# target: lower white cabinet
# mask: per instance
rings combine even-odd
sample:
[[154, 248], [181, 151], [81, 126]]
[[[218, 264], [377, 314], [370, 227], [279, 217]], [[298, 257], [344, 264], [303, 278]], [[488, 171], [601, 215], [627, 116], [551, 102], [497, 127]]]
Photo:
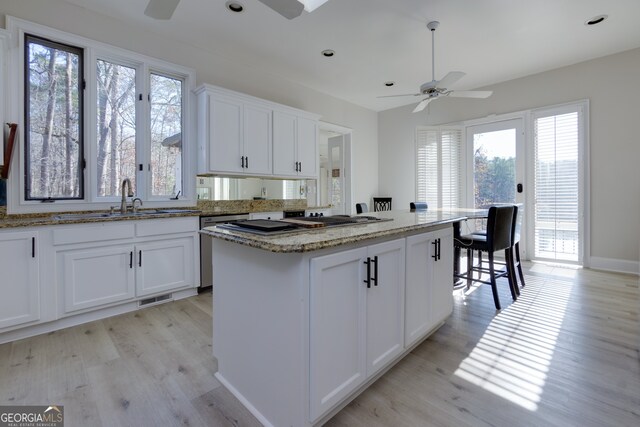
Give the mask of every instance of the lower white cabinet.
[[408, 347], [422, 338], [450, 315], [453, 309], [453, 298], [452, 293], [453, 279], [453, 233], [450, 227], [446, 229], [407, 237], [406, 242], [405, 335], [405, 347]]
[[373, 375], [403, 351], [404, 327], [405, 239], [398, 239], [365, 247], [313, 258], [310, 266], [310, 419], [315, 420], [351, 393], [369, 377]]
[[62, 264], [61, 281], [64, 285], [64, 309], [66, 313], [117, 302], [129, 300], [135, 297], [134, 245], [114, 245], [112, 246], [99, 246], [61, 252]]
[[195, 272], [190, 261], [194, 259], [193, 240], [189, 237], [144, 243], [136, 245], [136, 296], [145, 296], [186, 287], [195, 283], [194, 277]]
[[37, 243], [38, 232], [27, 231], [23, 232], [0, 232], [0, 330], [22, 324], [39, 320], [40, 316], [40, 310], [39, 259]]
[[199, 256], [197, 235], [198, 219], [194, 217], [164, 220], [148, 220], [135, 223], [103, 224], [92, 226], [78, 226], [55, 230], [53, 238], [56, 262], [57, 282], [62, 290], [64, 303], [60, 314], [73, 314], [80, 310], [86, 310], [131, 301], [137, 298], [164, 293], [196, 286]]

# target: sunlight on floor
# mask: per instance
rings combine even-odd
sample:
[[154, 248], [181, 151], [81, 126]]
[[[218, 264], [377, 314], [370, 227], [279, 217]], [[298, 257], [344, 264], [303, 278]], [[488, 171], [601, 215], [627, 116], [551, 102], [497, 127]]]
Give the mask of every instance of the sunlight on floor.
[[531, 411], [536, 411], [542, 394], [557, 339], [574, 283], [560, 278], [551, 279], [533, 276], [525, 276], [526, 285], [517, 301], [496, 315], [487, 328], [484, 334], [467, 358], [463, 360], [454, 374], [459, 377], [506, 399]]

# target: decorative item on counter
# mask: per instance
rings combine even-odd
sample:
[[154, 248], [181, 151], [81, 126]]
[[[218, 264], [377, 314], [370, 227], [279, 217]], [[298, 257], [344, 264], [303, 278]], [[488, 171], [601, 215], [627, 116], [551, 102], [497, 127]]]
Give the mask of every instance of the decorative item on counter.
[[12, 153], [14, 145], [15, 137], [17, 129], [17, 123], [7, 123], [7, 127], [8, 125], [10, 130], [9, 138], [7, 142], [7, 146], [4, 155], [3, 165], [0, 174], [0, 179], [6, 180], [8, 177]]

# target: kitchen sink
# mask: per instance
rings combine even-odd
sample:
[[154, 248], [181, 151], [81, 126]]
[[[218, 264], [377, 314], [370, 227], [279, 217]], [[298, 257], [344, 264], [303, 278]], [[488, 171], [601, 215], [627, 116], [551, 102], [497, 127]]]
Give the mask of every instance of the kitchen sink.
[[53, 218], [57, 220], [78, 220], [82, 219], [103, 218], [107, 218], [112, 215], [109, 213], [71, 213], [69, 214], [65, 214], [55, 215]]

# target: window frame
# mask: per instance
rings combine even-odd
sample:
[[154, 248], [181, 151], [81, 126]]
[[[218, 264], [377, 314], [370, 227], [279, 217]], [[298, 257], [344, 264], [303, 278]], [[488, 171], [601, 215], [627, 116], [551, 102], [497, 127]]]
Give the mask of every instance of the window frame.
[[[81, 47], [59, 42], [43, 37], [29, 33], [25, 33], [24, 36], [22, 65], [23, 65], [23, 93], [25, 101], [24, 104], [24, 126], [22, 127], [24, 135], [24, 174], [25, 178], [23, 188], [25, 201], [34, 201], [43, 202], [69, 200], [77, 201], [85, 199], [86, 191], [86, 180], [85, 173], [86, 165], [84, 132], [85, 124], [84, 106], [85, 102], [85, 90], [86, 84], [84, 75], [84, 62], [85, 50]], [[31, 109], [30, 102], [26, 102], [29, 85], [27, 78], [29, 67], [27, 67], [29, 44], [29, 40], [34, 40], [43, 46], [51, 48], [58, 49], [77, 54], [79, 58], [78, 67], [78, 80], [79, 106], [78, 110], [79, 116], [78, 136], [81, 142], [79, 146], [79, 157], [77, 166], [79, 173], [79, 193], [78, 197], [28, 197], [29, 192], [27, 188], [28, 181], [27, 177], [30, 175], [31, 167], [27, 153], [30, 146], [30, 138], [26, 135], [31, 135], [26, 129], [31, 125], [29, 120]]]
[[[153, 72], [173, 78], [178, 77], [183, 80], [182, 107], [182, 192], [178, 200], [167, 197], [150, 197], [150, 172], [136, 170], [137, 194], [145, 203], [145, 207], [192, 206], [196, 203], [195, 179], [188, 178], [196, 175], [195, 165], [197, 149], [195, 122], [195, 98], [193, 94], [196, 82], [195, 70], [155, 58], [10, 16], [6, 16], [7, 30], [14, 41], [8, 51], [8, 76], [7, 97], [12, 101], [6, 119], [17, 122], [20, 129], [24, 129], [25, 121], [24, 113], [25, 101], [21, 95], [25, 82], [24, 58], [25, 34], [84, 49], [83, 67], [85, 84], [83, 108], [83, 150], [86, 166], [84, 170], [84, 199], [56, 200], [52, 203], [25, 199], [25, 156], [24, 145], [17, 152], [20, 173], [11, 174], [7, 186], [7, 206], [10, 213], [57, 212], [75, 210], [103, 210], [120, 201], [120, 197], [98, 197], [97, 185], [96, 128], [97, 101], [96, 60], [101, 59], [128, 66], [135, 65], [144, 72], [139, 74], [136, 68], [136, 87], [140, 81], [148, 94], [149, 72]], [[136, 133], [136, 164], [144, 164], [150, 153], [149, 130], [137, 124]], [[136, 121], [149, 115], [149, 102], [142, 102], [137, 104]], [[18, 138], [24, 143], [24, 132], [18, 131]]]

